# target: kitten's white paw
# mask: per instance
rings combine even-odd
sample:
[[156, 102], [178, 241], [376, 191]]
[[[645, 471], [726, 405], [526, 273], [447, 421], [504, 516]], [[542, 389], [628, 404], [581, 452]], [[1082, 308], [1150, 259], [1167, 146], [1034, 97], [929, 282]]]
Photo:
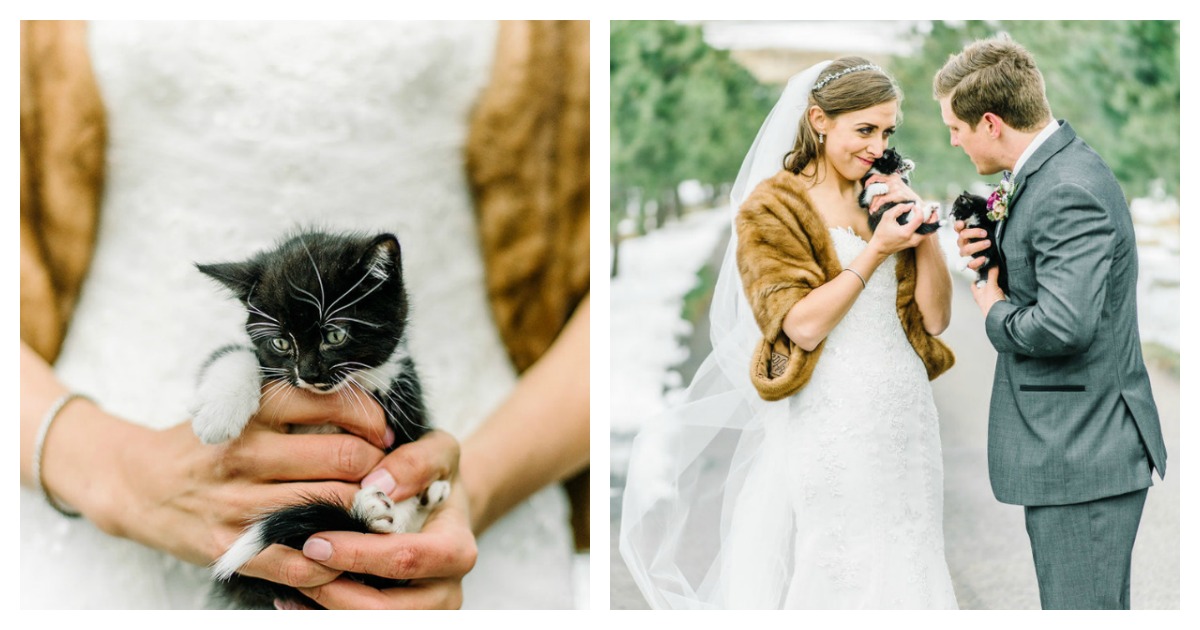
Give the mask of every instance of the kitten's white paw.
[[421, 507], [428, 509], [432, 509], [444, 502], [449, 495], [451, 486], [448, 480], [439, 480], [432, 483], [420, 496], [420, 501]]
[[252, 416], [257, 412], [259, 407], [260, 385], [257, 359], [249, 350], [230, 352], [219, 357], [207, 367], [201, 377], [193, 408], [192, 428], [195, 434], [206, 444], [218, 444], [239, 436]]
[[869, 199], [879, 195], [887, 194], [889, 190], [888, 185], [882, 182], [876, 182], [867, 186], [864, 194]]
[[208, 401], [201, 403], [195, 411], [192, 423], [194, 433], [206, 444], [216, 444], [225, 442], [240, 436], [249, 420], [257, 410], [257, 399], [251, 405], [242, 400], [228, 400], [226, 401]]
[[395, 505], [388, 496], [373, 485], [369, 485], [357, 492], [353, 502], [352, 512], [366, 521], [370, 530], [379, 533], [389, 533], [397, 531], [397, 515], [393, 513]]
[[420, 531], [430, 511], [445, 501], [450, 492], [450, 483], [446, 481], [435, 481], [426, 489], [417, 495], [399, 502], [392, 502], [387, 495], [374, 486], [368, 486], [356, 493], [352, 510], [354, 515], [367, 523], [369, 530], [378, 533], [408, 533]]

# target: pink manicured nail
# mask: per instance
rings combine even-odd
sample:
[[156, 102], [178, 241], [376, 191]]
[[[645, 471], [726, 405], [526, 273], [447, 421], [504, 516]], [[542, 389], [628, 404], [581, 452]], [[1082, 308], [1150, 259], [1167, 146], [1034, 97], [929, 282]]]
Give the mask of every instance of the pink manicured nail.
[[388, 426], [385, 431], [384, 440], [386, 446], [389, 447], [393, 446], [396, 440], [395, 432]]
[[333, 551], [331, 543], [323, 538], [313, 537], [307, 540], [303, 547], [303, 554], [309, 558], [318, 561], [324, 561], [329, 559], [332, 555]]
[[364, 488], [372, 485], [386, 494], [390, 494], [397, 484], [394, 479], [386, 469], [380, 469], [370, 474], [362, 480], [361, 485]]

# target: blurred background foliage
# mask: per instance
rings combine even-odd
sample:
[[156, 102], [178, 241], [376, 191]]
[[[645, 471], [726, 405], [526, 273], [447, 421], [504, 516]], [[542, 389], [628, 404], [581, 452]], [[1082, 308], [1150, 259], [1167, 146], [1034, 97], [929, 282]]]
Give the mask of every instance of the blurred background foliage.
[[705, 43], [700, 26], [663, 21], [615, 21], [610, 24], [611, 158], [611, 223], [615, 243], [623, 219], [634, 217], [633, 233], [641, 233], [680, 213], [679, 184], [693, 179], [709, 186], [709, 199], [735, 179], [740, 163], [762, 120], [779, 94], [779, 87], [760, 84], [751, 73], [732, 59], [728, 51], [716, 49]]
[[1166, 194], [1178, 194], [1180, 134], [1179, 121], [1180, 77], [1179, 25], [1177, 21], [1017, 21], [1009, 22], [932, 22], [927, 33], [915, 34], [920, 46], [912, 56], [891, 59], [888, 68], [906, 92], [903, 124], [892, 142], [921, 163], [914, 176], [924, 188], [917, 192], [944, 199], [981, 178], [959, 149], [950, 147], [938, 104], [932, 100], [932, 78], [947, 59], [972, 41], [1005, 31], [1032, 52], [1047, 83], [1047, 93], [1055, 118], [1068, 120], [1080, 136], [1106, 160], [1131, 198], [1151, 195], [1160, 186]]
[[[968, 186], [992, 183], [979, 175], [959, 149], [950, 147], [937, 103], [932, 100], [931, 80], [946, 59], [969, 42], [1006, 31], [1033, 52], [1045, 78], [1054, 116], [1069, 120], [1073, 127], [1111, 165], [1130, 198], [1158, 194], [1178, 195], [1180, 69], [1179, 21], [977, 21], [918, 23], [908, 35], [911, 53], [875, 59], [893, 74], [905, 92], [904, 121], [892, 143], [919, 163], [913, 187], [929, 199], [949, 199]], [[758, 128], [781, 91], [782, 84], [763, 84], [726, 51], [706, 44], [701, 26], [665, 21], [613, 21], [610, 29], [611, 133], [611, 229], [615, 248], [622, 235], [640, 234], [681, 214], [680, 185], [687, 181], [694, 192], [683, 201], [705, 205], [722, 203]]]

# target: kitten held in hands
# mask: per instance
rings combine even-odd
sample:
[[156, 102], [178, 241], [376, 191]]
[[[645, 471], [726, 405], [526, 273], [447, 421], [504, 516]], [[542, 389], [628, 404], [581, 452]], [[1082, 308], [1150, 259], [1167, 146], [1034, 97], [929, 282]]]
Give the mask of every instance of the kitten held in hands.
[[[902, 156], [896, 149], [888, 148], [874, 162], [872, 166], [860, 180], [863, 189], [859, 197], [858, 203], [864, 210], [868, 210], [868, 227], [873, 233], [886, 211], [902, 202], [891, 201], [883, 204], [873, 214], [869, 210], [872, 200], [877, 196], [888, 192], [887, 183], [879, 182], [868, 185], [867, 181], [876, 174], [899, 174], [905, 183], [909, 183], [909, 175], [915, 168], [914, 162]], [[916, 229], [918, 234], [927, 234], [936, 231], [942, 223], [924, 223]], [[912, 211], [900, 214], [896, 221], [901, 225], [907, 224]], [[935, 204], [932, 208], [937, 209]]]
[[[249, 344], [225, 346], [212, 354], [202, 368], [192, 424], [197, 437], [209, 445], [237, 438], [259, 408], [260, 397], [287, 396], [295, 388], [343, 398], [347, 405], [360, 407], [374, 400], [383, 408], [388, 426], [397, 438], [388, 451], [419, 438], [430, 429], [418, 377], [405, 340], [408, 300], [404, 285], [399, 241], [392, 234], [366, 235], [302, 231], [244, 261], [197, 265], [198, 269], [230, 290], [246, 309]], [[309, 536], [324, 531], [395, 533], [420, 531], [428, 514], [448, 497], [450, 482], [438, 480], [415, 497], [396, 503], [373, 485], [359, 491], [350, 510], [333, 499], [314, 497], [296, 505], [275, 509], [254, 521], [213, 566], [215, 604], [235, 608], [273, 608], [276, 599], [312, 608], [320, 607], [292, 587], [236, 574], [240, 567], [275, 542], [300, 550]], [[400, 581], [359, 574], [355, 579], [378, 588], [400, 585]], [[324, 433], [341, 431], [337, 427], [292, 425], [291, 432]]]
[[[973, 258], [984, 258], [984, 263], [977, 270], [977, 286], [983, 286], [986, 282], [987, 274], [989, 269], [997, 264], [999, 257], [995, 238], [998, 221], [994, 220], [988, 216], [989, 212], [986, 198], [963, 191], [953, 203], [950, 214], [953, 220], [964, 222], [964, 228], [981, 228], [987, 233], [986, 240], [990, 240], [990, 245], [985, 249], [974, 254]], [[975, 238], [970, 240], [971, 244], [984, 239]]]

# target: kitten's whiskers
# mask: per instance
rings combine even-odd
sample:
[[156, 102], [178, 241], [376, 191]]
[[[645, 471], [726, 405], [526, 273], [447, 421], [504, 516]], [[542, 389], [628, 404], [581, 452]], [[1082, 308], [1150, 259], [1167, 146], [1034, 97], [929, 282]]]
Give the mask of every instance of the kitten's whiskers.
[[248, 301], [247, 300], [246, 304], [248, 312], [256, 314], [277, 324], [279, 324], [278, 320], [268, 315], [260, 309]]
[[316, 277], [318, 281], [321, 294], [320, 303], [318, 306], [319, 316], [321, 319], [325, 319], [325, 313], [324, 306], [326, 297], [320, 272], [314, 258], [302, 237], [300, 241], [313, 267]]
[[361, 324], [375, 328], [379, 328], [383, 325], [348, 317], [336, 317], [327, 319], [326, 322], [332, 322], [343, 321]]
[[263, 394], [261, 399], [259, 408], [261, 409], [267, 406], [267, 404], [282, 393], [286, 395], [291, 387], [290, 382], [285, 378], [275, 378], [270, 380], [265, 392]]
[[[293, 297], [299, 301], [305, 302], [312, 305], [317, 309], [319, 318], [323, 318], [323, 309], [317, 298], [307, 291], [297, 286], [290, 280], [288, 280], [288, 284], [297, 291], [303, 293], [303, 296], [293, 294]], [[308, 299], [304, 299], [306, 295]]]
[[366, 280], [371, 274], [369, 269], [359, 280], [338, 298], [334, 302], [329, 305], [329, 311], [328, 315], [333, 315], [351, 306], [372, 293], [382, 285], [387, 279], [382, 280], [355, 301], [335, 310], [332, 309], [344, 298], [348, 295]]

